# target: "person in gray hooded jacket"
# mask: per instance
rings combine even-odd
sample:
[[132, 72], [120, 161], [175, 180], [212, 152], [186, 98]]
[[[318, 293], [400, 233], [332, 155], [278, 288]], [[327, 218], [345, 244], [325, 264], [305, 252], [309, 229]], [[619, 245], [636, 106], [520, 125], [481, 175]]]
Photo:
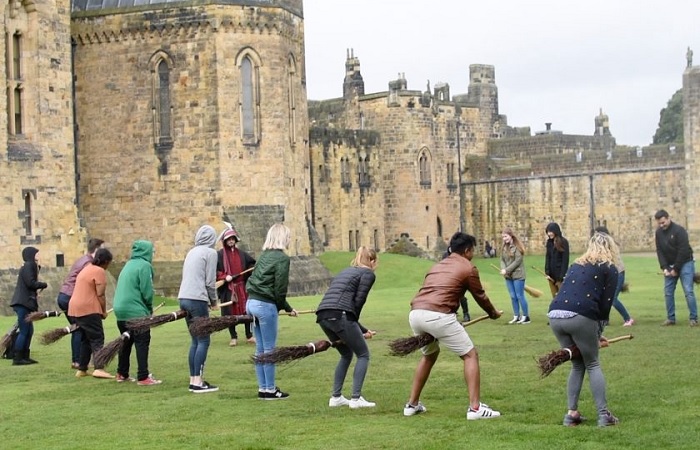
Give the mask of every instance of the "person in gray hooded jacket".
[[[186, 323], [189, 331], [191, 325], [196, 317], [209, 317], [209, 309], [218, 309], [215, 284], [216, 280], [217, 254], [214, 248], [217, 236], [214, 228], [208, 225], [203, 225], [197, 232], [195, 238], [195, 245], [188, 253], [183, 264], [182, 279], [178, 296], [181, 309], [187, 312]], [[191, 344], [188, 357], [190, 374], [189, 391], [195, 393], [216, 392], [219, 388], [203, 380], [203, 372], [210, 342], [210, 336], [200, 337], [191, 334]]]

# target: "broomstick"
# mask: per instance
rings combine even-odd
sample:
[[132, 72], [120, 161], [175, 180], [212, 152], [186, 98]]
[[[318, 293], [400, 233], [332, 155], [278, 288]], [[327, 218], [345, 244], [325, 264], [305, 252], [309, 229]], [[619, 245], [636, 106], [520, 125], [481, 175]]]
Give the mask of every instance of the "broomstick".
[[13, 340], [14, 335], [19, 334], [19, 324], [15, 323], [10, 329], [3, 337], [0, 341], [0, 353], [4, 353], [7, 348], [9, 347]]
[[116, 339], [106, 345], [93, 355], [93, 362], [96, 367], [106, 367], [122, 349], [124, 344], [132, 336], [128, 331], [123, 333]]
[[46, 332], [41, 335], [41, 344], [48, 345], [56, 342], [63, 337], [68, 335], [74, 332], [79, 329], [79, 326], [75, 324], [70, 325], [62, 328], [57, 328]]
[[282, 364], [291, 362], [318, 353], [323, 352], [342, 343], [340, 340], [332, 342], [327, 340], [319, 340], [321, 341], [311, 342], [305, 345], [298, 346], [278, 347], [269, 352], [252, 356], [253, 362], [257, 364]]
[[542, 270], [533, 265], [530, 267], [532, 268], [544, 276], [545, 276], [548, 281], [554, 282], [554, 280]]
[[[390, 355], [395, 356], [405, 356], [415, 351], [420, 348], [432, 343], [435, 339], [432, 335], [425, 333], [424, 333], [406, 338], [397, 339], [389, 343], [390, 351]], [[488, 315], [484, 315], [463, 324], [464, 327], [466, 327], [487, 319], [491, 316]]]
[[[534, 297], [537, 298], [541, 297], [544, 293], [540, 290], [526, 285], [525, 284], [524, 289], [529, 294]], [[493, 264], [490, 264], [491, 266], [492, 267], [500, 272], [501, 269]]]
[[[572, 346], [553, 351], [546, 355], [542, 356], [537, 359], [537, 364], [541, 372], [540, 377], [543, 378], [547, 377], [555, 369], [560, 365], [570, 360], [581, 357], [580, 351], [577, 346], [573, 345]], [[607, 340], [609, 344], [624, 340], [629, 340], [633, 339], [633, 335], [625, 335]]]
[[[305, 310], [297, 311], [297, 315], [304, 314], [309, 314], [314, 313], [317, 311], [314, 309], [310, 310]], [[278, 315], [288, 315], [288, 316], [292, 314], [291, 312], [282, 311], [278, 313], [280, 314]]]
[[[120, 351], [127, 340], [131, 338], [131, 335], [128, 331], [123, 333], [116, 339], [107, 344], [101, 349], [93, 355], [93, 363], [98, 364], [98, 366], [103, 367], [107, 366]], [[162, 302], [154, 308], [153, 313], [164, 306], [166, 302]]]
[[57, 317], [61, 315], [63, 311], [38, 311], [36, 312], [29, 313], [25, 318], [26, 323], [42, 320], [49, 317]]
[[196, 317], [190, 327], [190, 331], [194, 336], [203, 337], [228, 328], [231, 326], [243, 323], [249, 323], [254, 320], [253, 316], [247, 315], [226, 315], [228, 316], [212, 317]]
[[[255, 266], [245, 270], [238, 274], [233, 276], [234, 279], [238, 277], [254, 270]], [[226, 281], [224, 279], [216, 281], [215, 286], [217, 289], [223, 285]]]
[[128, 320], [126, 323], [127, 328], [134, 333], [139, 333], [164, 324], [170, 322], [184, 318], [187, 316], [187, 312], [183, 310], [178, 310], [171, 313], [156, 316], [152, 316]]

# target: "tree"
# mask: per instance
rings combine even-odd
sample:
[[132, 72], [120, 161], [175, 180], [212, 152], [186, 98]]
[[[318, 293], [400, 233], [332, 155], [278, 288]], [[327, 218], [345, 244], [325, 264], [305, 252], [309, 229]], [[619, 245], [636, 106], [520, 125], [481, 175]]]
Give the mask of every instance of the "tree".
[[682, 89], [677, 90], [668, 102], [666, 108], [661, 109], [659, 124], [653, 139], [653, 144], [684, 143], [683, 116], [683, 102]]

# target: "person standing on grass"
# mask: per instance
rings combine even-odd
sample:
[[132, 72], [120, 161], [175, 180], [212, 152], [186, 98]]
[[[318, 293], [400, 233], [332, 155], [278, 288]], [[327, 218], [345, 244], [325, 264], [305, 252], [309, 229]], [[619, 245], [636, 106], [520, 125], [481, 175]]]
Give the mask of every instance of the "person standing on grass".
[[[84, 377], [88, 375], [87, 371], [92, 355], [104, 347], [104, 335], [103, 320], [107, 318], [106, 297], [106, 288], [107, 284], [106, 271], [113, 258], [112, 254], [107, 248], [98, 248], [92, 262], [84, 267], [77, 276], [74, 290], [68, 305], [68, 314], [83, 331], [80, 351], [79, 364], [75, 377]], [[113, 379], [112, 375], [105, 371], [103, 366], [96, 366], [92, 374], [94, 378]]]
[[415, 335], [426, 333], [434, 337], [435, 341], [422, 348], [422, 356], [415, 371], [409, 400], [403, 411], [404, 416], [411, 416], [428, 411], [420, 401], [421, 393], [437, 360], [441, 344], [462, 358], [464, 366], [464, 377], [469, 391], [469, 405], [466, 416], [468, 420], [497, 418], [501, 414], [480, 401], [480, 371], [477, 351], [464, 327], [457, 319], [456, 314], [459, 304], [459, 300], [468, 290], [482, 309], [488, 313], [491, 319], [498, 319], [503, 312], [495, 309], [482, 287], [478, 270], [471, 261], [474, 255], [476, 243], [475, 237], [458, 231], [452, 236], [449, 246], [452, 252], [449, 256], [433, 266], [425, 277], [423, 285], [412, 301], [409, 322]]
[[[216, 280], [217, 253], [214, 248], [217, 238], [214, 228], [207, 224], [199, 228], [195, 236], [195, 245], [187, 254], [183, 266], [182, 279], [178, 296], [180, 308], [187, 312], [186, 323], [188, 330], [195, 319], [199, 317], [209, 317], [209, 311], [218, 309], [216, 290], [215, 284]], [[210, 343], [210, 335], [199, 337], [191, 333], [191, 343], [188, 358], [190, 376], [189, 385], [189, 390], [195, 394], [213, 392], [218, 391], [218, 387], [210, 384], [203, 379], [204, 368]]]
[[[255, 266], [256, 260], [249, 254], [237, 248], [237, 244], [241, 239], [236, 229], [230, 228], [223, 232], [221, 238], [223, 246], [217, 253], [218, 257], [217, 268], [217, 281], [224, 282], [217, 290], [220, 304], [233, 301], [232, 305], [221, 307], [221, 316], [246, 314], [247, 293], [245, 288], [245, 284], [251, 273], [239, 274]], [[238, 345], [238, 337], [235, 324], [229, 327], [230, 341], [229, 346], [234, 347]], [[255, 344], [255, 339], [252, 334], [250, 322], [245, 322], [244, 327], [245, 334], [248, 343]]]
[[664, 276], [664, 290], [667, 318], [661, 326], [671, 326], [676, 324], [675, 303], [675, 292], [679, 278], [689, 311], [689, 323], [691, 327], [698, 327], [697, 304], [693, 286], [695, 271], [692, 248], [689, 243], [688, 234], [684, 228], [671, 220], [667, 211], [661, 209], [654, 214], [658, 227], [655, 234], [655, 241], [658, 260]]
[[[248, 292], [247, 313], [255, 318], [253, 328], [256, 340], [256, 347], [255, 356], [269, 352], [275, 348], [277, 340], [279, 311], [284, 310], [292, 316], [297, 317], [297, 311], [290, 306], [287, 300], [287, 295], [289, 276], [290, 259], [283, 251], [288, 248], [291, 238], [289, 228], [280, 223], [276, 223], [268, 230], [262, 253], [259, 258], [246, 286]], [[258, 383], [258, 398], [264, 400], [286, 399], [290, 395], [276, 387], [275, 377], [276, 368], [274, 364], [266, 363], [255, 363], [255, 370]]]
[[[153, 312], [153, 301], [154, 297], [153, 278], [154, 273], [152, 263], [153, 255], [155, 251], [153, 243], [147, 240], [136, 240], [132, 245], [130, 258], [124, 266], [119, 275], [115, 291], [114, 308], [118, 328], [120, 333], [128, 332], [128, 328], [126, 324], [128, 320], [151, 316]], [[148, 386], [161, 384], [161, 380], [156, 379], [150, 372], [148, 362], [151, 338], [150, 329], [137, 333], [129, 333], [129, 337], [125, 340], [119, 353], [116, 378], [117, 382], [132, 381], [137, 381], [138, 385]], [[132, 347], [136, 347], [137, 369], [137, 379], [129, 378], [130, 364], [130, 359]]]
[[598, 415], [598, 426], [602, 427], [619, 424], [619, 420], [609, 411], [606, 396], [606, 383], [599, 361], [599, 346], [607, 346], [607, 341], [602, 335], [614, 298], [618, 280], [619, 250], [611, 235], [595, 232], [589, 241], [586, 252], [573, 263], [567, 273], [561, 288], [550, 305], [548, 315], [550, 326], [561, 347], [566, 348], [574, 345], [580, 350], [581, 358], [572, 359], [567, 385], [568, 410], [563, 420], [564, 426], [577, 426], [585, 420], [578, 410], [579, 399], [585, 373], [588, 372], [589, 382]]
[[525, 250], [524, 246], [518, 238], [510, 228], [505, 228], [502, 233], [503, 246], [501, 250], [500, 273], [504, 276], [506, 285], [511, 299], [514, 315], [513, 319], [507, 323], [511, 324], [529, 324], [530, 322], [528, 303], [525, 294], [525, 271], [524, 258]]
[[[619, 294], [621, 293], [625, 280], [625, 267], [621, 257], [620, 259], [620, 263], [618, 267], [618, 282], [616, 288], [613, 304], [613, 308], [622, 316], [624, 322], [622, 326], [627, 327], [633, 326], [635, 322], [623, 304], [619, 299]], [[610, 235], [610, 234], [606, 226], [600, 226], [595, 228], [594, 232], [604, 233]]]
[[[103, 247], [104, 241], [96, 238], [92, 238], [88, 240], [87, 253], [74, 262], [60, 289], [57, 299], [57, 305], [63, 311], [70, 325], [76, 322], [67, 314], [70, 299], [74, 290], [77, 276], [81, 270], [93, 260], [95, 253], [99, 248]], [[71, 368], [78, 369], [82, 337], [83, 331], [78, 327], [71, 335]]]
[[22, 251], [23, 264], [19, 271], [16, 286], [10, 304], [17, 316], [19, 332], [14, 344], [13, 365], [26, 365], [38, 363], [30, 356], [30, 347], [34, 329], [33, 322], [27, 322], [25, 319], [27, 315], [38, 310], [38, 293], [47, 287], [46, 283], [38, 280], [38, 274], [40, 269], [39, 260], [39, 249], [32, 247], [26, 247]]
[[553, 298], [557, 293], [561, 286], [569, 265], [569, 244], [567, 239], [563, 237], [560, 226], [554, 222], [550, 222], [546, 228], [546, 232], [548, 239], [546, 243], [545, 268], [545, 272]]
[[[368, 367], [370, 354], [365, 339], [371, 339], [374, 332], [359, 324], [359, 317], [375, 280], [374, 272], [378, 263], [376, 251], [360, 246], [349, 268], [345, 269], [333, 278], [330, 285], [316, 311], [317, 322], [331, 342], [342, 341], [336, 348], [341, 357], [335, 369], [332, 395], [329, 401], [329, 407], [348, 406], [353, 409], [377, 406], [374, 402], [369, 402], [362, 397], [361, 392]], [[352, 393], [350, 401], [342, 395], [343, 384], [354, 354], [358, 358], [354, 369]]]

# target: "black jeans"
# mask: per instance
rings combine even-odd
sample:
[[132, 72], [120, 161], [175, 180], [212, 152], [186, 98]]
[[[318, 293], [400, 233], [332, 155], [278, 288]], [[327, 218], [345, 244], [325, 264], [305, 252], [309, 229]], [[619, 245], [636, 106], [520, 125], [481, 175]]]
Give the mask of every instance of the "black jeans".
[[[86, 371], [92, 355], [104, 347], [104, 331], [102, 321], [102, 316], [99, 314], [90, 314], [82, 317], [75, 317], [76, 323], [83, 332], [81, 342], [79, 362], [79, 370]], [[103, 369], [103, 367], [96, 367], [94, 369]]]
[[[131, 337], [125, 341], [123, 346], [118, 356], [118, 360], [117, 373], [126, 378], [129, 378], [130, 360], [132, 346], [136, 347], [137, 369], [137, 380], [141, 381], [149, 377], [149, 373], [148, 360], [151, 336], [150, 330], [139, 333], [129, 332]], [[129, 330], [126, 326], [126, 321], [117, 321], [117, 325], [121, 334]]]

